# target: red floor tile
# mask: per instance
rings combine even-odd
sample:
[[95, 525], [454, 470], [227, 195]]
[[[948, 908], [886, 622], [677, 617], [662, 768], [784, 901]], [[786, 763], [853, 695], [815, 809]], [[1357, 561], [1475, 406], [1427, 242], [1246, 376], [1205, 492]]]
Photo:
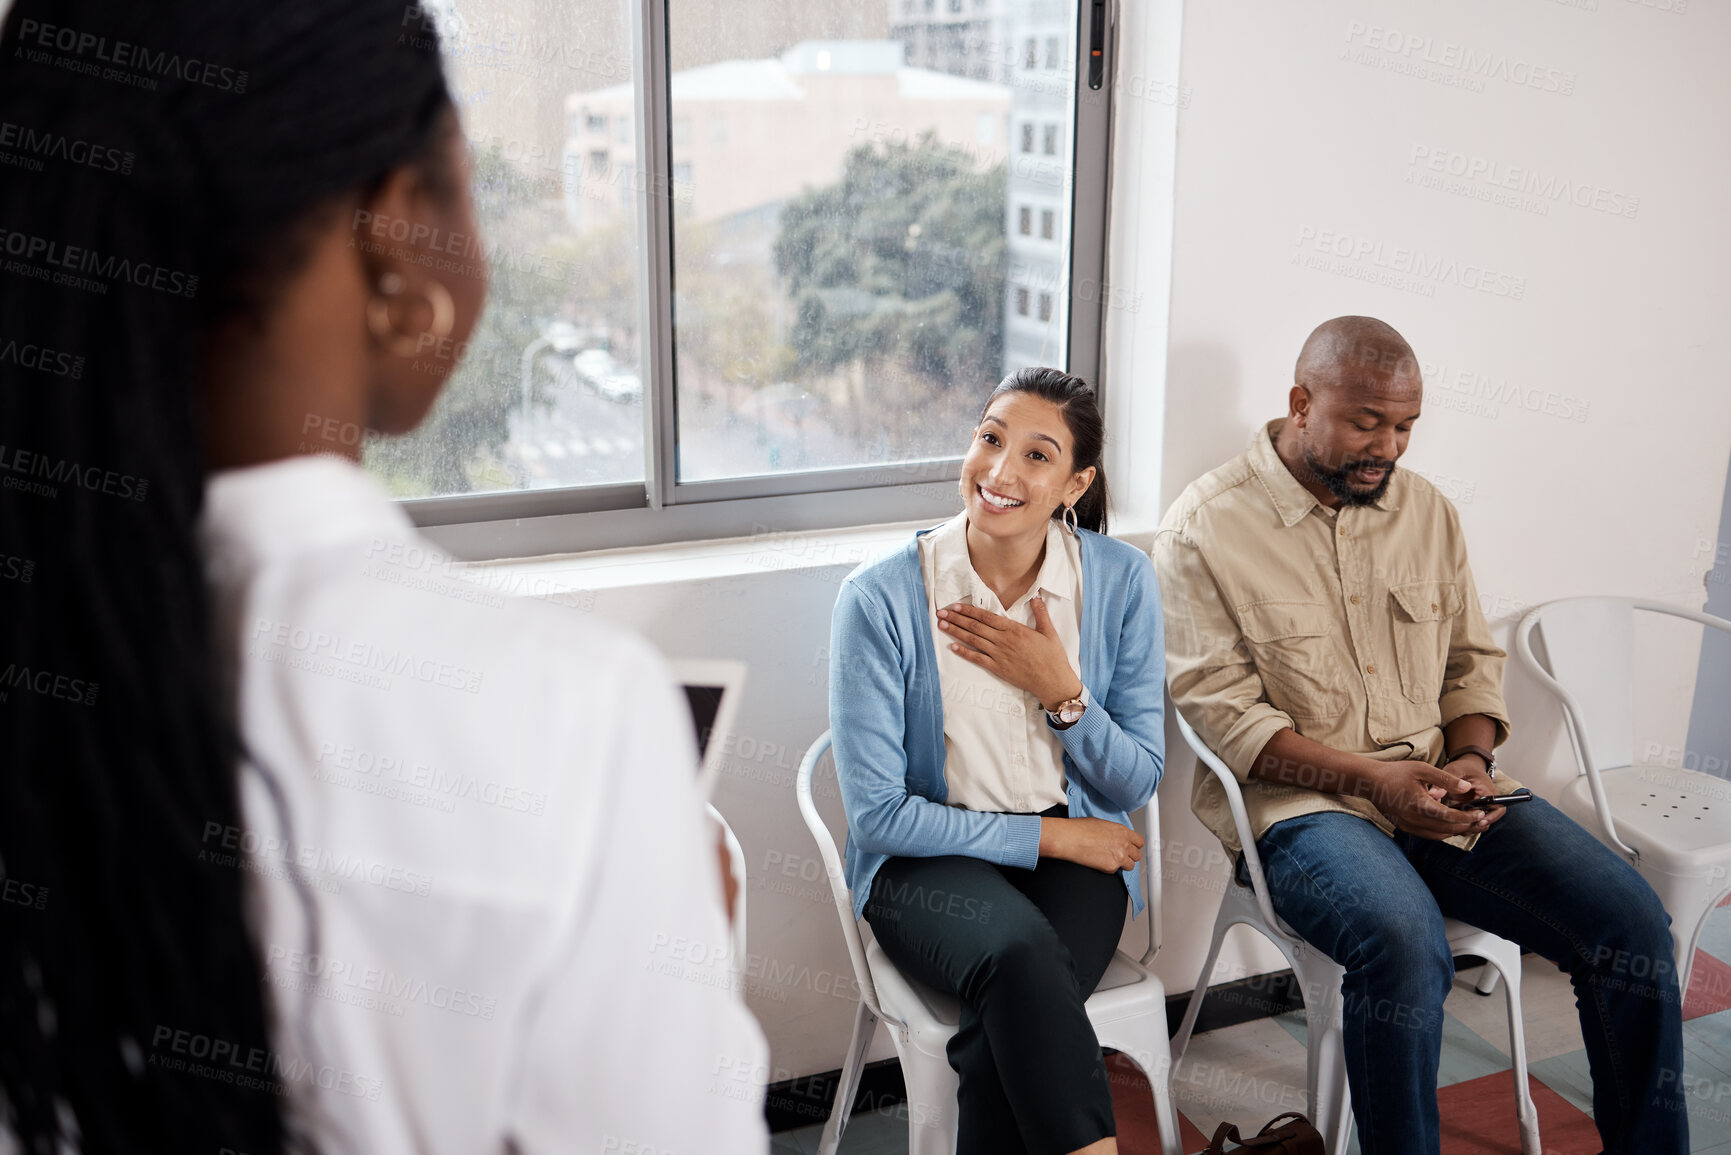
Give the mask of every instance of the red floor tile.
[[1683, 1017], [1685, 1021], [1701, 1017], [1731, 1008], [1731, 965], [1706, 951], [1696, 950], [1689, 988], [1684, 1000]]
[[[1442, 1155], [1521, 1155], [1520, 1133], [1515, 1108], [1515, 1093], [1512, 1075], [1504, 1071], [1444, 1087], [1438, 1093], [1442, 1130]], [[1592, 1119], [1537, 1079], [1529, 1078], [1531, 1093], [1538, 1111], [1540, 1133], [1545, 1155], [1595, 1155], [1603, 1148]]]
[[[1111, 1086], [1120, 1155], [1161, 1155], [1161, 1147], [1151, 1090], [1141, 1071], [1123, 1054], [1111, 1054], [1106, 1061]], [[1207, 1146], [1208, 1138], [1180, 1113], [1180, 1147], [1185, 1152], [1198, 1152]]]

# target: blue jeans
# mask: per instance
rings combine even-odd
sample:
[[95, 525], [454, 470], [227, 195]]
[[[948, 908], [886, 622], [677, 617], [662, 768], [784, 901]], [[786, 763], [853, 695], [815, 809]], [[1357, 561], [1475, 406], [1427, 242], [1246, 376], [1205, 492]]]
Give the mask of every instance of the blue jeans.
[[1608, 1155], [1686, 1155], [1689, 1149], [1681, 1076], [1683, 1060], [1681, 1010], [1668, 916], [1651, 888], [1630, 865], [1545, 800], [1511, 806], [1470, 851], [1403, 833], [1390, 838], [1361, 817], [1333, 811], [1306, 815], [1273, 825], [1258, 841], [1274, 909], [1293, 930], [1345, 968], [1343, 990], [1344, 1051], [1363, 1155], [1435, 1155], [1441, 1150], [1437, 1087], [1445, 999], [1453, 979], [1453, 961], [1442, 929], [1445, 915], [1489, 931], [1553, 962], [1571, 976], [1592, 1077], [1594, 1118]]

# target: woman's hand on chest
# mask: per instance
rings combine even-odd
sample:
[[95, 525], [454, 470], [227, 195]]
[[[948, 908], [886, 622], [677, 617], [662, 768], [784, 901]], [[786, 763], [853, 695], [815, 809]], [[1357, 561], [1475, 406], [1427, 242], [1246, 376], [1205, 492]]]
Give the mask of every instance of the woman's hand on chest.
[[1043, 599], [1037, 596], [1029, 602], [1036, 623], [1032, 628], [991, 612], [959, 601], [937, 611], [939, 630], [946, 635], [952, 652], [1017, 688], [1036, 696], [1047, 711], [1055, 710], [1058, 705], [1082, 694], [1082, 683], [1049, 616]]

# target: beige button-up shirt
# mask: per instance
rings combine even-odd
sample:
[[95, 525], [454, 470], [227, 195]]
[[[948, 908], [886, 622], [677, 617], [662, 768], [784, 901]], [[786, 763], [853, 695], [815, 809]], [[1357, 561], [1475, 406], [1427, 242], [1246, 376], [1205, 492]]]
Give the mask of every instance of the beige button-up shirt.
[[1062, 744], [1047, 723], [1043, 702], [949, 650], [950, 639], [937, 628], [936, 610], [961, 601], [1029, 626], [1035, 625], [1030, 600], [1040, 593], [1073, 669], [1079, 670], [1079, 622], [1082, 589], [1079, 542], [1053, 522], [1048, 526], [1043, 564], [1031, 588], [1007, 610], [972, 566], [966, 539], [966, 512], [918, 539], [943, 707], [947, 804], [981, 812], [1036, 813], [1067, 800]]
[[[1443, 727], [1463, 715], [1484, 714], [1497, 721], [1497, 743], [1507, 738], [1508, 720], [1500, 688], [1505, 653], [1494, 643], [1479, 603], [1455, 509], [1429, 482], [1397, 468], [1383, 497], [1372, 505], [1329, 509], [1298, 483], [1272, 446], [1283, 420], [1257, 431], [1246, 453], [1192, 483], [1166, 514], [1152, 550], [1165, 601], [1168, 678], [1176, 707], [1239, 779], [1255, 838], [1282, 820], [1322, 810], [1359, 814], [1391, 834], [1393, 827], [1369, 800], [1249, 778], [1251, 767], [1270, 739], [1285, 727], [1332, 748], [1386, 760], [1415, 759], [1439, 763], [1444, 752]], [[1240, 849], [1224, 790], [1214, 776], [1199, 768], [1192, 795], [1192, 809], [1231, 852]], [[1499, 773], [1498, 786], [1508, 792], [1519, 785]], [[1449, 840], [1469, 849], [1477, 835]]]

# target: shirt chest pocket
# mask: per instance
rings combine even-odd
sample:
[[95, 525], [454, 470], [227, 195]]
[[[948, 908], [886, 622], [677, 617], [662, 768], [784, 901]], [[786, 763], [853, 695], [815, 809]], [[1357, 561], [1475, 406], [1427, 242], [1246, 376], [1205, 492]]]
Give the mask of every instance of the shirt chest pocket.
[[1390, 585], [1389, 589], [1392, 606], [1393, 631], [1401, 688], [1406, 698], [1415, 703], [1435, 703], [1440, 697], [1454, 621], [1464, 607], [1458, 584], [1451, 581], [1423, 580]]
[[1322, 602], [1253, 602], [1238, 610], [1240, 629], [1270, 703], [1296, 719], [1335, 719], [1347, 708], [1347, 695], [1336, 650], [1334, 617]]

